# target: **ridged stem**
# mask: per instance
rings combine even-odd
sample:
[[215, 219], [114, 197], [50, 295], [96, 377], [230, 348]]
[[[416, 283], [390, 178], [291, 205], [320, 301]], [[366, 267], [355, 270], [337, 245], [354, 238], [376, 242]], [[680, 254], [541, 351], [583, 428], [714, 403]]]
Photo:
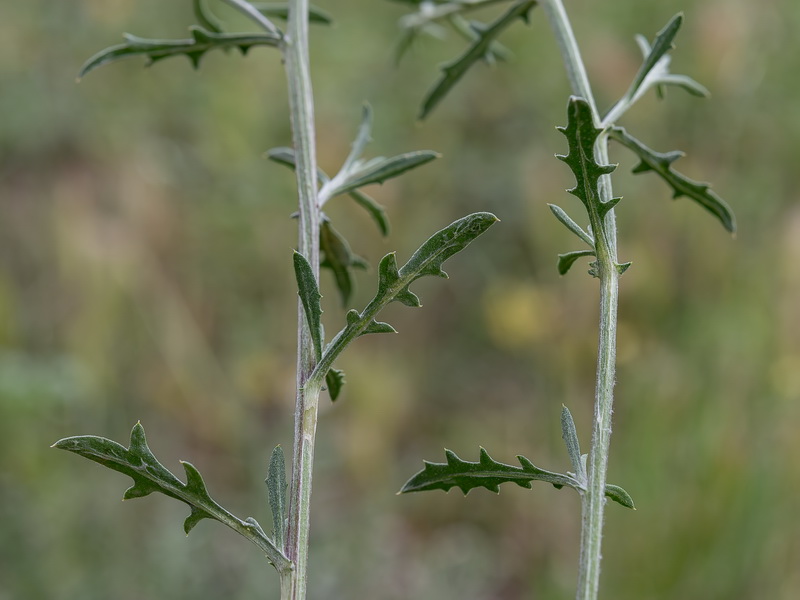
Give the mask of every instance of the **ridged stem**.
[[[317, 196], [317, 173], [315, 147], [314, 106], [309, 69], [308, 18], [308, 0], [291, 0], [283, 49], [288, 85], [299, 203], [299, 236], [298, 251], [307, 259], [313, 270], [315, 278], [319, 280], [319, 238], [320, 214]], [[281, 578], [282, 600], [304, 600], [306, 596], [311, 491], [314, 450], [320, 387], [305, 385], [315, 366], [315, 355], [309, 328], [306, 322], [302, 305], [298, 299], [298, 338], [297, 387], [292, 472], [289, 494], [289, 508], [286, 555], [295, 565], [289, 576]]]
[[[581, 543], [577, 600], [595, 600], [598, 596], [605, 497], [606, 475], [610, 441], [615, 371], [618, 288], [619, 274], [617, 270], [615, 217], [612, 209], [605, 217], [606, 236], [595, 235], [595, 239], [605, 238], [609, 244], [606, 248], [597, 247], [597, 268], [600, 281], [600, 306], [598, 356], [592, 442], [589, 454], [587, 491], [582, 498], [582, 518]], [[596, 126], [600, 126], [601, 121], [576, 40], [561, 0], [540, 0], [539, 4], [545, 12], [558, 42], [573, 92], [587, 101], [592, 108]], [[601, 133], [595, 147], [595, 158], [599, 164], [608, 164], [607, 136]], [[604, 202], [610, 201], [613, 196], [610, 177], [606, 174], [599, 181], [600, 200]]]

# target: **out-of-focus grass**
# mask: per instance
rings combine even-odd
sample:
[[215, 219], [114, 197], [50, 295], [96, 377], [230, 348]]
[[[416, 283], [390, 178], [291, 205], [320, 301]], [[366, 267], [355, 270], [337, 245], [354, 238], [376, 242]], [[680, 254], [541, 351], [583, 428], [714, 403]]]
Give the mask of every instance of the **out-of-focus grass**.
[[[289, 143], [283, 74], [274, 52], [207, 56], [200, 75], [176, 58], [144, 71], [136, 60], [105, 68], [74, 84], [81, 61], [125, 32], [158, 36], [180, 36], [191, 19], [189, 2], [31, 1], [4, 5], [0, 34], [0, 580], [0, 599], [277, 598], [277, 580], [252, 549], [218, 526], [203, 524], [184, 540], [181, 505], [158, 496], [118, 505], [127, 480], [47, 447], [66, 434], [95, 433], [122, 440], [141, 418], [156, 454], [171, 468], [183, 457], [202, 469], [212, 494], [236, 512], [269, 521], [262, 480], [271, 445], [291, 442], [295, 291], [290, 267], [292, 178], [259, 156], [270, 147]], [[392, 248], [404, 257], [429, 233], [470, 210], [492, 210], [504, 221], [451, 264], [449, 282], [420, 281], [421, 311], [392, 307], [390, 318], [401, 334], [360, 340], [342, 361], [350, 379], [342, 402], [322, 408], [313, 519], [311, 598], [556, 599], [572, 595], [580, 508], [575, 496], [548, 488], [395, 497], [405, 478], [447, 446], [470, 458], [482, 443], [500, 460], [522, 453], [546, 467], [567, 468], [558, 427], [560, 403], [568, 403], [588, 444], [595, 353], [596, 285], [579, 271], [560, 280], [554, 258], [571, 243], [544, 204], [569, 205], [570, 175], [551, 155], [564, 147], [553, 125], [564, 124], [567, 89], [550, 33], [535, 10], [530, 29], [518, 25], [507, 37], [517, 59], [494, 70], [477, 68], [421, 128], [413, 125], [419, 100], [436, 74], [435, 64], [460, 51], [455, 40], [421, 43], [396, 71], [391, 65], [397, 5], [351, 1], [321, 6], [336, 14], [336, 28], [314, 28], [313, 56], [321, 165], [332, 171], [346, 155], [363, 100], [375, 107], [374, 154], [432, 148], [445, 158], [375, 192], [391, 214], [395, 232], [384, 242], [360, 210], [339, 199], [329, 212], [360, 253], [374, 262]], [[594, 2], [568, 2], [602, 104], [614, 101], [638, 66], [633, 33], [653, 34], [677, 10], [687, 13], [673, 64], [708, 86], [715, 96], [705, 102], [671, 91], [667, 102], [644, 101], [625, 123], [655, 149], [686, 149], [685, 172], [711, 180], [737, 211], [741, 228], [735, 241], [685, 198], [672, 204], [657, 180], [625, 174], [634, 163], [617, 149], [621, 256], [635, 264], [622, 281], [619, 378], [610, 477], [634, 494], [636, 513], [609, 506], [602, 596], [619, 600], [795, 599], [800, 595], [800, 435], [800, 206], [796, 189], [800, 112], [796, 109], [800, 9], [795, 3], [694, 0]], [[342, 322], [330, 280], [323, 281], [329, 332]], [[356, 304], [370, 298], [375, 272], [360, 276]]]

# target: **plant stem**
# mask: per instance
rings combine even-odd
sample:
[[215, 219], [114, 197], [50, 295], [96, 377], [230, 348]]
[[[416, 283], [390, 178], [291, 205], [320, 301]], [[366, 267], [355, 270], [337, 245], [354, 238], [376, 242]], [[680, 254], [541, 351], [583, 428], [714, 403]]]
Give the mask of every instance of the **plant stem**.
[[[619, 274], [617, 270], [615, 217], [612, 209], [606, 215], [604, 224], [605, 235], [594, 235], [597, 242], [597, 264], [600, 281], [600, 315], [598, 356], [593, 431], [588, 463], [588, 479], [586, 492], [582, 498], [582, 526], [578, 589], [576, 595], [577, 600], [595, 600], [598, 595], [607, 464], [609, 450], [615, 369], [618, 286]], [[545, 12], [558, 42], [573, 92], [586, 100], [592, 108], [595, 122], [599, 128], [601, 122], [577, 44], [561, 0], [540, 0], [540, 5]], [[607, 134], [600, 134], [595, 147], [595, 158], [599, 164], [608, 164]], [[613, 198], [610, 176], [604, 175], [599, 182], [601, 201], [606, 202]]]
[[[317, 173], [315, 149], [314, 109], [309, 67], [308, 26], [308, 0], [291, 0], [289, 4], [287, 27], [283, 48], [288, 85], [299, 203], [299, 239], [298, 250], [308, 261], [312, 268], [315, 278], [319, 280], [319, 238], [320, 214], [317, 196]], [[289, 509], [286, 554], [295, 566], [289, 576], [282, 579], [282, 600], [304, 600], [306, 595], [310, 506], [314, 449], [320, 389], [318, 385], [307, 386], [308, 378], [315, 366], [315, 356], [311, 336], [302, 305], [298, 299], [298, 340], [297, 387], [292, 475], [289, 491]]]

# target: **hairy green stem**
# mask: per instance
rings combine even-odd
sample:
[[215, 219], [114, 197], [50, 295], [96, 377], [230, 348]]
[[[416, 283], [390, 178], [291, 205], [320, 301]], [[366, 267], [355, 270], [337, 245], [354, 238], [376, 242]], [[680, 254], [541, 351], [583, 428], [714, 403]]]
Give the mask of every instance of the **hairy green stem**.
[[[317, 173], [315, 147], [314, 108], [309, 68], [308, 25], [308, 0], [292, 0], [289, 4], [287, 27], [283, 48], [288, 85], [299, 204], [299, 237], [298, 250], [308, 261], [317, 280], [319, 279], [319, 241], [320, 213], [317, 196]], [[312, 473], [320, 386], [307, 386], [308, 379], [315, 366], [315, 354], [309, 329], [301, 303], [298, 299], [298, 340], [297, 387], [292, 473], [289, 495], [289, 508], [286, 553], [294, 565], [291, 575], [282, 579], [282, 600], [304, 600], [306, 595], [310, 506], [312, 483]]]
[[[599, 583], [606, 476], [610, 440], [615, 370], [618, 293], [618, 278], [616, 250], [616, 227], [614, 213], [612, 209], [605, 217], [605, 236], [595, 235], [596, 240], [605, 242], [597, 246], [597, 264], [600, 281], [600, 318], [596, 388], [592, 440], [589, 454], [587, 490], [582, 499], [582, 526], [578, 589], [576, 595], [577, 600], [596, 600], [598, 593]], [[586, 100], [592, 108], [595, 122], [599, 128], [601, 122], [577, 44], [561, 0], [540, 0], [540, 5], [545, 12], [558, 42], [573, 92]], [[604, 133], [599, 136], [595, 148], [595, 158], [599, 164], [608, 164], [608, 136]], [[604, 175], [599, 183], [601, 201], [606, 202], [613, 198], [610, 176]]]

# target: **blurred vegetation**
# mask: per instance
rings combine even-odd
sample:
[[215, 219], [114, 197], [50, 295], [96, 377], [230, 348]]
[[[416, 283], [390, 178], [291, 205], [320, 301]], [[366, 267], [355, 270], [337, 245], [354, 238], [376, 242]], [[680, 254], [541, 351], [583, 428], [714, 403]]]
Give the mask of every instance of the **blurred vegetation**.
[[[263, 479], [271, 446], [291, 443], [296, 302], [290, 256], [294, 240], [292, 175], [261, 158], [265, 149], [290, 143], [283, 74], [275, 51], [208, 55], [199, 74], [180, 58], [145, 69], [135, 60], [103, 69], [74, 84], [82, 61], [126, 32], [157, 37], [181, 36], [192, 19], [189, 2], [114, 0], [4, 2], [0, 34], [0, 600], [278, 598], [278, 580], [256, 551], [216, 524], [202, 523], [187, 541], [180, 527], [185, 507], [159, 496], [118, 504], [128, 479], [47, 447], [66, 435], [93, 433], [124, 441], [137, 419], [145, 423], [154, 452], [172, 469], [182, 457], [202, 469], [212, 495], [232, 510], [269, 522]], [[380, 155], [430, 147], [445, 158], [373, 192], [389, 209], [394, 233], [383, 241], [364, 212], [344, 198], [329, 211], [360, 254], [375, 262], [388, 250], [405, 257], [428, 234], [471, 210], [492, 210], [504, 221], [449, 266], [450, 281], [419, 281], [422, 311], [399, 309], [388, 317], [401, 334], [360, 339], [340, 363], [349, 376], [343, 399], [321, 413], [312, 534], [311, 599], [549, 600], [573, 595], [580, 509], [575, 495], [546, 486], [490, 492], [395, 496], [404, 480], [445, 446], [474, 461], [480, 443], [501, 461], [521, 452], [545, 468], [566, 469], [558, 421], [562, 401], [571, 408], [585, 445], [590, 428], [596, 333], [596, 283], [580, 271], [559, 279], [554, 261], [571, 237], [550, 215], [546, 201], [569, 206], [570, 173], [552, 155], [565, 149], [554, 126], [564, 124], [567, 84], [545, 19], [534, 10], [530, 27], [516, 25], [503, 40], [517, 55], [509, 65], [476, 69], [422, 127], [414, 124], [420, 100], [437, 75], [436, 64], [458, 54], [463, 43], [455, 38], [418, 44], [396, 70], [391, 63], [402, 6], [386, 2], [318, 2], [337, 18], [334, 28], [313, 28], [313, 52], [320, 166], [332, 172], [347, 153], [365, 99], [377, 115], [371, 152]], [[783, 0], [569, 1], [600, 104], [608, 106], [625, 90], [639, 63], [633, 34], [653, 35], [677, 10], [687, 13], [674, 64], [713, 90], [708, 102], [672, 90], [666, 103], [648, 97], [624, 122], [656, 150], [687, 150], [681, 170], [712, 182], [737, 212], [741, 232], [733, 242], [712, 218], [684, 199], [674, 203], [656, 178], [626, 174], [635, 162], [617, 148], [621, 259], [635, 262], [622, 281], [617, 405], [609, 478], [632, 492], [638, 512], [609, 506], [602, 595], [617, 600], [800, 598], [800, 228], [796, 162], [800, 154], [798, 94], [800, 5]], [[323, 281], [329, 331], [343, 321], [330, 278]], [[359, 275], [356, 306], [370, 298], [375, 272]]]

